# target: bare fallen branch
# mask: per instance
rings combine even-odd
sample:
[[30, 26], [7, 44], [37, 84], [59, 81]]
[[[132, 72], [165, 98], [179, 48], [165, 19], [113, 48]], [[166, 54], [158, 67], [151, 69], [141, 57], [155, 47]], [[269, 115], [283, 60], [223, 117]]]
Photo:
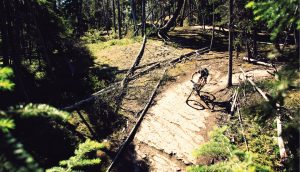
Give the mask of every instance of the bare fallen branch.
[[237, 88], [234, 93], [233, 96], [233, 101], [230, 112], [230, 115], [233, 115], [236, 105], [238, 94], [238, 88]]
[[[250, 58], [250, 62], [254, 64], [257, 64], [270, 67], [274, 67], [273, 64], [264, 62], [254, 59]], [[247, 57], [243, 57], [243, 60], [248, 61], [249, 61], [249, 58]]]
[[126, 94], [127, 87], [130, 80], [130, 78], [133, 74], [136, 69], [136, 68], [139, 64], [143, 56], [146, 44], [146, 36], [144, 36], [144, 38], [143, 43], [139, 52], [132, 66], [128, 71], [125, 77], [121, 82], [121, 91], [119, 95], [117, 96], [116, 101], [116, 106], [115, 113], [117, 113], [124, 97]]
[[207, 47], [203, 47], [205, 48], [202, 48], [198, 50], [190, 52], [186, 54], [182, 55], [181, 56], [170, 61], [170, 64], [174, 64], [173, 65], [177, 63], [182, 61], [182, 60], [187, 58], [195, 54], [198, 55], [208, 52], [209, 52], [209, 48]]

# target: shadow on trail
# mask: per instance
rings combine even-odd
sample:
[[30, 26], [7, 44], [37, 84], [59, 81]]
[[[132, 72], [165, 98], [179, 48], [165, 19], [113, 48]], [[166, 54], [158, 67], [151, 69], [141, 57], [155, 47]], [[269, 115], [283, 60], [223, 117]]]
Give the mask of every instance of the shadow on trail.
[[230, 103], [227, 101], [219, 102], [221, 101], [216, 101], [216, 97], [210, 93], [200, 91], [200, 94], [195, 93], [198, 100], [194, 100], [190, 99], [191, 95], [196, 91], [193, 90], [186, 100], [186, 104], [192, 108], [198, 110], [210, 109], [213, 112], [224, 112], [228, 113], [230, 110]]
[[[209, 33], [203, 32], [200, 30], [177, 30], [175, 31], [170, 33], [169, 37], [171, 42], [177, 45], [178, 47], [183, 48], [188, 48], [196, 50], [204, 47], [208, 47], [210, 46], [211, 36]], [[224, 37], [218, 36], [216, 35], [214, 39], [214, 45], [213, 50], [216, 51], [225, 51], [229, 48], [228, 47], [226, 40], [225, 41]]]
[[137, 154], [135, 150], [135, 145], [133, 144], [129, 144], [131, 145], [128, 145], [125, 152], [123, 152], [119, 159], [117, 164], [114, 168], [113, 171], [127, 171], [142, 172], [146, 172], [150, 171], [149, 166], [147, 161], [147, 157], [142, 160], [138, 160]]

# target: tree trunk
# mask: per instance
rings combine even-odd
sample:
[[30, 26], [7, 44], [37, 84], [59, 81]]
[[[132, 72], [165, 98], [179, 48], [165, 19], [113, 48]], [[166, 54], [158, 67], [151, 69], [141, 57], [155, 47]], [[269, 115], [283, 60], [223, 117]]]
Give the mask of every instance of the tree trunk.
[[205, 31], [206, 30], [205, 25], [205, 15], [203, 11], [202, 13], [202, 22], [203, 30]]
[[205, 22], [205, 10], [204, 10], [206, 7], [205, 8], [206, 4], [205, 5], [206, 1], [205, 0], [201, 0], [201, 10], [202, 22], [203, 30], [205, 31], [206, 30], [205, 25], [206, 25]]
[[118, 38], [121, 39], [122, 37], [121, 30], [122, 24], [121, 13], [120, 4], [120, 0], [116, 0], [117, 9], [118, 17]]
[[142, 0], [142, 35], [143, 37], [146, 33], [146, 0]]
[[246, 38], [246, 47], [248, 59], [249, 63], [250, 61], [250, 60], [252, 57], [252, 55], [249, 42], [248, 38]]
[[[136, 33], [137, 27], [137, 23], [136, 8], [136, 4], [135, 0], [131, 0], [130, 3], [131, 1], [131, 11], [133, 20], [134, 28], [134, 33]], [[136, 36], [136, 35], [137, 34], [133, 35]]]
[[189, 0], [189, 26], [193, 25], [192, 24], [193, 13], [192, 12], [192, 0]]
[[253, 33], [253, 54], [254, 58], [256, 58], [258, 54], [257, 43], [257, 28], [258, 27], [254, 26]]
[[82, 23], [82, 0], [78, 0], [77, 7], [77, 11], [76, 9], [77, 15], [76, 13], [77, 21], [77, 26], [76, 30], [77, 28], [76, 37], [82, 36], [81, 35], [83, 34]]
[[171, 28], [172, 27], [176, 25], [176, 20], [179, 15], [184, 3], [184, 0], [178, 0], [177, 7], [174, 13], [173, 14], [173, 15], [167, 23], [160, 29], [159, 29], [158, 33], [163, 36], [164, 35], [168, 34], [167, 33]]
[[109, 35], [109, 30], [111, 29], [110, 18], [109, 10], [110, 6], [109, 4], [109, 0], [107, 0], [106, 3], [106, 29], [108, 37]]
[[187, 6], [187, 0], [184, 0], [183, 8], [182, 13], [180, 18], [180, 22], [179, 26], [182, 27], [183, 27], [184, 22], [185, 18], [185, 15], [187, 14], [185, 14]]
[[2, 47], [3, 59], [3, 64], [4, 66], [8, 66], [9, 64], [8, 46], [9, 45], [8, 42], [8, 31], [6, 21], [7, 21], [5, 9], [3, 0], [2, 2], [1, 0], [0, 5], [0, 11], [4, 12], [3, 13], [2, 15], [1, 13], [0, 20], [0, 28], [2, 40], [2, 45], [1, 49]]
[[214, 24], [215, 19], [214, 6], [214, 1], [212, 5], [213, 7], [213, 12], [212, 25], [213, 25], [212, 34], [210, 46], [210, 50], [212, 50], [213, 43], [215, 32], [215, 22]]
[[117, 31], [116, 26], [116, 19], [115, 6], [115, 0], [112, 0], [112, 4], [113, 18], [113, 24], [115, 34], [117, 32], [116, 29]]
[[295, 25], [294, 32], [294, 36], [296, 48], [296, 57], [298, 58], [300, 54], [299, 55], [300, 43], [299, 36], [300, 38], [299, 29], [298, 31]]
[[233, 40], [232, 33], [232, 29], [233, 13], [233, 0], [230, 0], [229, 9], [229, 45], [228, 49], [229, 53], [228, 72], [228, 80], [227, 85], [228, 87], [232, 86], [232, 57], [233, 53], [232, 50], [233, 46], [232, 45], [233, 41], [232, 38]]

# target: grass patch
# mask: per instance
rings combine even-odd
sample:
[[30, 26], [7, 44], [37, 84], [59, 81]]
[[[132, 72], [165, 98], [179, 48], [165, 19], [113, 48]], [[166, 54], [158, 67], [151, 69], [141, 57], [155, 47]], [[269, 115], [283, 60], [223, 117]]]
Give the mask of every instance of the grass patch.
[[175, 77], [188, 74], [189, 73], [195, 69], [191, 69], [191, 66], [194, 65], [195, 61], [187, 61], [183, 63], [179, 63], [177, 64], [172, 68], [170, 68], [167, 73], [169, 76], [174, 78]]
[[141, 42], [142, 40], [142, 38], [140, 37], [136, 37], [131, 39], [130, 38], [116, 39], [114, 39], [103, 42], [94, 43], [86, 44], [87, 48], [89, 49], [92, 54], [95, 54], [97, 51], [109, 48], [115, 46], [115, 45], [120, 46], [124, 46], [132, 44], [137, 42]]

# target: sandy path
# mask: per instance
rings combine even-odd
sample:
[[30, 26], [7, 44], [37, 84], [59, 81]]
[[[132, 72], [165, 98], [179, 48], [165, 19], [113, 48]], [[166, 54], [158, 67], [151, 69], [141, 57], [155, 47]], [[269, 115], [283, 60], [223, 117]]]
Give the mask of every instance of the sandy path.
[[[150, 171], [168, 172], [177, 171], [185, 171], [186, 164], [196, 164], [196, 158], [191, 154], [200, 144], [204, 142], [208, 131], [211, 127], [213, 119], [219, 112], [212, 112], [208, 109], [198, 110], [186, 104], [186, 100], [192, 89], [192, 85], [188, 77], [184, 81], [174, 84], [170, 87], [161, 93], [155, 105], [152, 106], [144, 119], [140, 128], [134, 140], [135, 149], [138, 159], [148, 160], [150, 167]], [[219, 73], [217, 69], [209, 69], [214, 72], [213, 76], [208, 79], [209, 81], [207, 85], [202, 90], [213, 95], [226, 87], [227, 78], [225, 73]], [[260, 79], [271, 76], [264, 70], [256, 70], [246, 73], [250, 73]], [[233, 83], [237, 85], [239, 73], [233, 74]], [[192, 95], [190, 99], [199, 100], [199, 97]]]

